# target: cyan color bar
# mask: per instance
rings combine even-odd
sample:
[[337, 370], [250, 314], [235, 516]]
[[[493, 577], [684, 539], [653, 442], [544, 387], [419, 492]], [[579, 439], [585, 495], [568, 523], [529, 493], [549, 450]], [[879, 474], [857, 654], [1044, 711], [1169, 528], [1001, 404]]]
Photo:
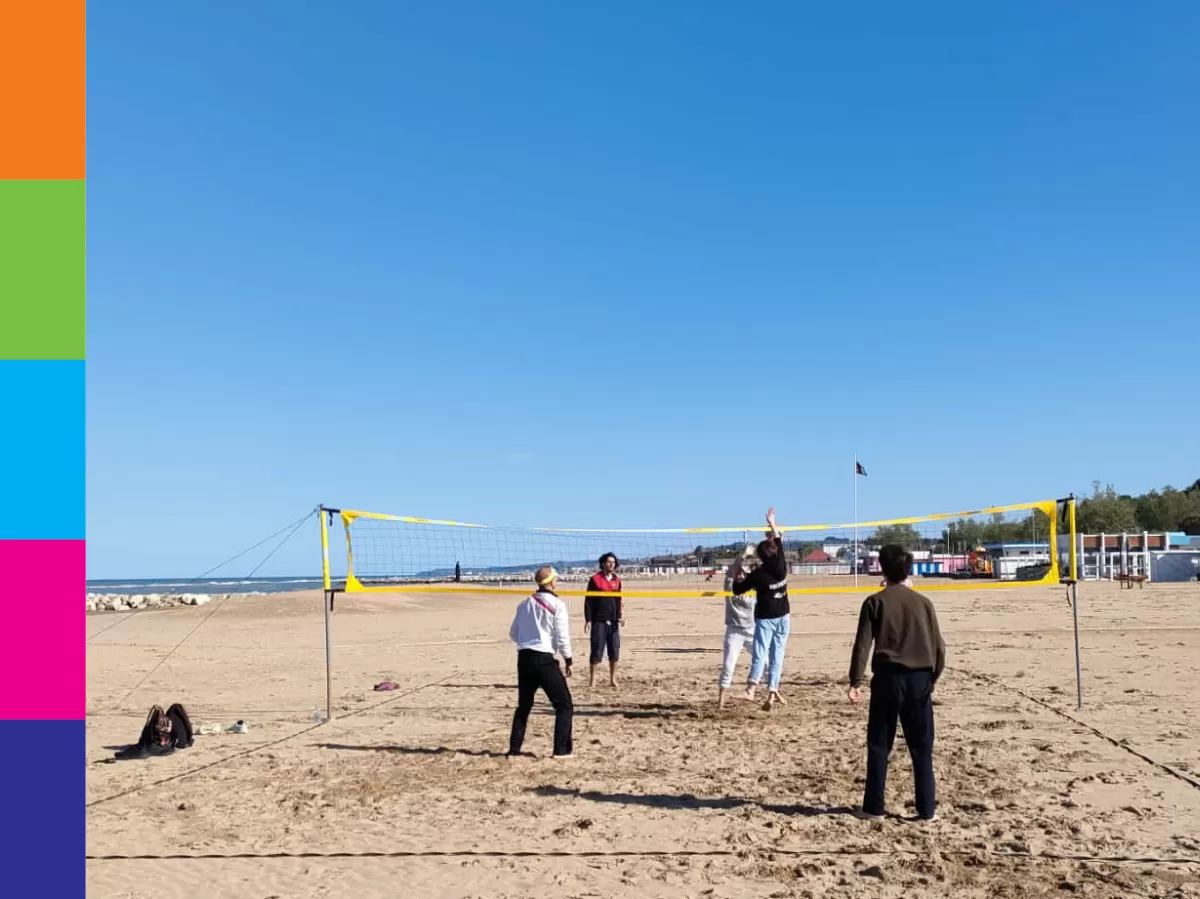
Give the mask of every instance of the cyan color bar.
[[[82, 540], [85, 536], [85, 478], [86, 456], [85, 419], [85, 363], [81, 360], [0, 360], [0, 540]], [[31, 576], [36, 572], [11, 572], [11, 576]]]

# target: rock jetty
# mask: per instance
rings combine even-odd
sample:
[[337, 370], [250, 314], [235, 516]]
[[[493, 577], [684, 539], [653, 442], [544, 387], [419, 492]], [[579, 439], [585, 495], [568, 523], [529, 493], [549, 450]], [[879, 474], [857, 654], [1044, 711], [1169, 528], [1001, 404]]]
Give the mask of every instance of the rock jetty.
[[184, 605], [202, 605], [223, 597], [206, 594], [185, 593], [181, 594], [137, 594], [131, 595], [119, 594], [88, 593], [86, 599], [86, 612], [95, 612], [116, 611], [120, 612], [159, 608], [167, 608]]

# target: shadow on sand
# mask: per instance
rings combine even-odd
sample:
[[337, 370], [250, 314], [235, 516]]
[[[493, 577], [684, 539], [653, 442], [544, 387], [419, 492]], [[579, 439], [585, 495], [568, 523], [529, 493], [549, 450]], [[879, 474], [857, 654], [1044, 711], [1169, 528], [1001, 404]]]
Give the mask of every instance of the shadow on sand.
[[679, 654], [722, 654], [723, 650], [720, 648], [692, 647], [648, 647], [644, 648], [636, 648], [631, 651], [638, 653]]
[[704, 798], [689, 794], [649, 794], [607, 793], [599, 791], [583, 791], [546, 785], [534, 788], [527, 791], [535, 795], [552, 798], [578, 798], [596, 802], [638, 806], [675, 810], [726, 810], [745, 807], [756, 807], [769, 812], [787, 815], [810, 817], [852, 815], [855, 809], [847, 806], [812, 806], [801, 804], [788, 804], [766, 803], [750, 799], [735, 797], [718, 797]]
[[[635, 720], [646, 719], [663, 719], [696, 717], [699, 710], [696, 706], [688, 704], [640, 703], [628, 703], [617, 705], [581, 704], [576, 702], [574, 709], [574, 718], [604, 718], [609, 717]], [[546, 704], [538, 703], [533, 710], [534, 715], [554, 715], [553, 708]]]
[[352, 745], [329, 743], [316, 744], [318, 748], [340, 751], [375, 752], [423, 756], [456, 755], [485, 758], [504, 758], [506, 753], [487, 750], [446, 747], [412, 747], [393, 745]]

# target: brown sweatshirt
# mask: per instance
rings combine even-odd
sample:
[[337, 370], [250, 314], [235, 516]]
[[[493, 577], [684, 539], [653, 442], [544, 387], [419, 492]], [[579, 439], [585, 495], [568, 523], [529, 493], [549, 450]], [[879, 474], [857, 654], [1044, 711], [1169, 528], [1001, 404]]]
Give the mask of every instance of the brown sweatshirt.
[[931, 670], [935, 683], [943, 671], [945, 660], [945, 646], [941, 636], [935, 609], [929, 599], [905, 586], [894, 584], [863, 601], [852, 656], [849, 678], [851, 687], [859, 686], [870, 660], [873, 672], [881, 666], [893, 665], [915, 670]]

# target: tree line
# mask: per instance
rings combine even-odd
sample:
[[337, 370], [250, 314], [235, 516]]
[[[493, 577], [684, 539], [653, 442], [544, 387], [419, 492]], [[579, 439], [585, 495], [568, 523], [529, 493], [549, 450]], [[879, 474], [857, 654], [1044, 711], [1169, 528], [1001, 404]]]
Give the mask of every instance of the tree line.
[[[1165, 532], [1181, 532], [1191, 535], [1200, 535], [1200, 478], [1190, 486], [1181, 490], [1168, 486], [1139, 495], [1119, 494], [1112, 486], [1094, 482], [1092, 495], [1077, 502], [1076, 527], [1078, 533]], [[911, 524], [890, 525], [875, 529], [863, 542], [875, 546], [895, 542], [909, 549], [959, 552], [990, 543], [1045, 542], [1049, 533], [1049, 518], [1040, 510], [1033, 510], [1031, 515], [1015, 520], [998, 513], [985, 520], [970, 518], [952, 521], [937, 536], [923, 535]]]
[[888, 525], [875, 529], [865, 541], [874, 547], [894, 542], [911, 550], [927, 550], [946, 553], [966, 553], [981, 545], [996, 543], [1043, 542], [1049, 538], [1050, 520], [1040, 509], [1034, 509], [1031, 514], [1019, 519], [1006, 518], [1002, 513], [995, 513], [986, 519], [968, 518], [951, 521], [937, 534], [922, 534], [911, 524]]
[[1139, 495], [1119, 494], [1112, 486], [1094, 482], [1092, 496], [1079, 501], [1077, 513], [1077, 528], [1081, 533], [1160, 532], [1181, 532], [1191, 535], [1200, 535], [1200, 478], [1182, 491], [1168, 486]]
[[[1199, 479], [1183, 490], [1168, 486], [1138, 495], [1119, 494], [1112, 485], [1094, 482], [1092, 494], [1077, 503], [1076, 528], [1078, 533], [1173, 532], [1200, 535], [1200, 483]], [[997, 512], [986, 519], [970, 518], [951, 521], [937, 532], [924, 534], [911, 524], [886, 525], [860, 535], [860, 543], [865, 548], [875, 548], [893, 542], [911, 550], [964, 553], [981, 545], [997, 543], [1044, 542], [1049, 538], [1050, 519], [1038, 508], [1028, 515], [1015, 520]], [[697, 546], [694, 555], [703, 566], [737, 556], [745, 544], [737, 542], [718, 546]], [[822, 546], [823, 541], [784, 539], [788, 557], [800, 559]], [[837, 558], [853, 556], [853, 546], [847, 545], [838, 549]]]

